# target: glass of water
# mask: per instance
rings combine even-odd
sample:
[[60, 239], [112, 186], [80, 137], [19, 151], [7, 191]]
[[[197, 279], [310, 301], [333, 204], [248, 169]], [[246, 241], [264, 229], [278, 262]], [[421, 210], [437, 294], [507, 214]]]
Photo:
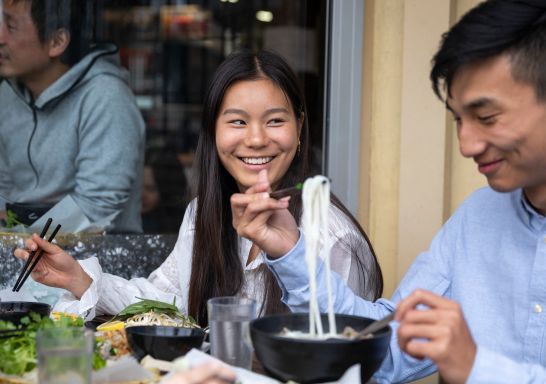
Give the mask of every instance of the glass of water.
[[211, 355], [223, 361], [228, 364], [239, 367], [250, 369], [252, 362], [252, 344], [250, 338], [249, 325], [250, 321], [256, 318], [256, 303], [253, 299], [238, 297], [216, 297], [208, 300], [207, 304], [210, 333]]
[[38, 364], [38, 375], [40, 384], [87, 384], [91, 383], [91, 379], [92, 357], [94, 345], [94, 333], [90, 330], [84, 328], [72, 327], [56, 327], [39, 330], [36, 337], [37, 344]]

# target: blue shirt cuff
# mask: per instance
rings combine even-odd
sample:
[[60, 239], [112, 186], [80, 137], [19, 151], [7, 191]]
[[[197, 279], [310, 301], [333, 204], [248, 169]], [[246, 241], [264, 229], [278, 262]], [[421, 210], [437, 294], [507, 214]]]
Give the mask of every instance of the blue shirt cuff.
[[266, 263], [272, 272], [276, 277], [285, 297], [289, 290], [290, 291], [296, 291], [308, 286], [309, 279], [308, 275], [307, 264], [305, 260], [305, 247], [304, 234], [300, 230], [300, 235], [298, 240], [292, 249], [286, 254], [276, 259], [266, 257]]

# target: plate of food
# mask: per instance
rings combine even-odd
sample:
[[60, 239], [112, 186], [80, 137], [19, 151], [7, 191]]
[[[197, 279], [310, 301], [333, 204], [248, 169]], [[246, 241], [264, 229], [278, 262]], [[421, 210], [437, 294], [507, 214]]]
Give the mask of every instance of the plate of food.
[[[144, 368], [131, 355], [132, 350], [125, 329], [129, 327], [152, 327], [160, 329], [159, 336], [185, 334], [179, 331], [166, 331], [165, 328], [192, 329], [192, 335], [205, 333], [192, 318], [180, 313], [174, 302], [171, 304], [153, 300], [140, 299], [140, 301], [130, 305], [113, 317], [109, 316], [85, 324], [85, 326], [95, 331], [95, 345], [93, 355], [93, 382], [124, 384], [147, 384], [157, 382], [161, 373], [158, 369]], [[6, 321], [0, 321], [0, 384], [33, 384], [37, 382], [36, 334], [40, 329], [54, 327], [83, 327], [85, 321], [77, 316], [53, 311], [48, 317], [31, 312], [17, 324]], [[181, 340], [168, 340], [169, 345], [180, 345]], [[116, 377], [120, 379], [104, 381], [102, 377]], [[145, 344], [140, 350], [147, 351]], [[182, 349], [180, 355], [188, 349]], [[143, 372], [141, 379], [138, 372]]]

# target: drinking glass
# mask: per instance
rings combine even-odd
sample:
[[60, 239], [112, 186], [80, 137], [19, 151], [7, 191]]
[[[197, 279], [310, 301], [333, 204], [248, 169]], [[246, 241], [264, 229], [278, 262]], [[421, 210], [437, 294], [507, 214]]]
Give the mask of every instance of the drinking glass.
[[38, 375], [40, 384], [89, 384], [91, 380], [92, 357], [94, 345], [94, 335], [92, 331], [84, 328], [70, 327], [56, 327], [39, 330], [36, 337], [37, 342], [38, 364]]
[[211, 355], [223, 361], [228, 364], [239, 367], [250, 369], [252, 361], [252, 345], [250, 337], [249, 326], [250, 321], [256, 318], [256, 303], [253, 299], [238, 297], [216, 297], [208, 300], [207, 304], [210, 333]]

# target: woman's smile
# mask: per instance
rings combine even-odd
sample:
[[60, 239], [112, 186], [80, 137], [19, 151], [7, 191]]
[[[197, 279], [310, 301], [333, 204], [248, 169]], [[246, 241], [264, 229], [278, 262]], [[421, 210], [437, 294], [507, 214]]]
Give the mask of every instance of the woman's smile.
[[270, 163], [274, 158], [273, 156], [269, 156], [267, 157], [243, 157], [239, 158], [246, 164], [251, 165], [261, 165]]

